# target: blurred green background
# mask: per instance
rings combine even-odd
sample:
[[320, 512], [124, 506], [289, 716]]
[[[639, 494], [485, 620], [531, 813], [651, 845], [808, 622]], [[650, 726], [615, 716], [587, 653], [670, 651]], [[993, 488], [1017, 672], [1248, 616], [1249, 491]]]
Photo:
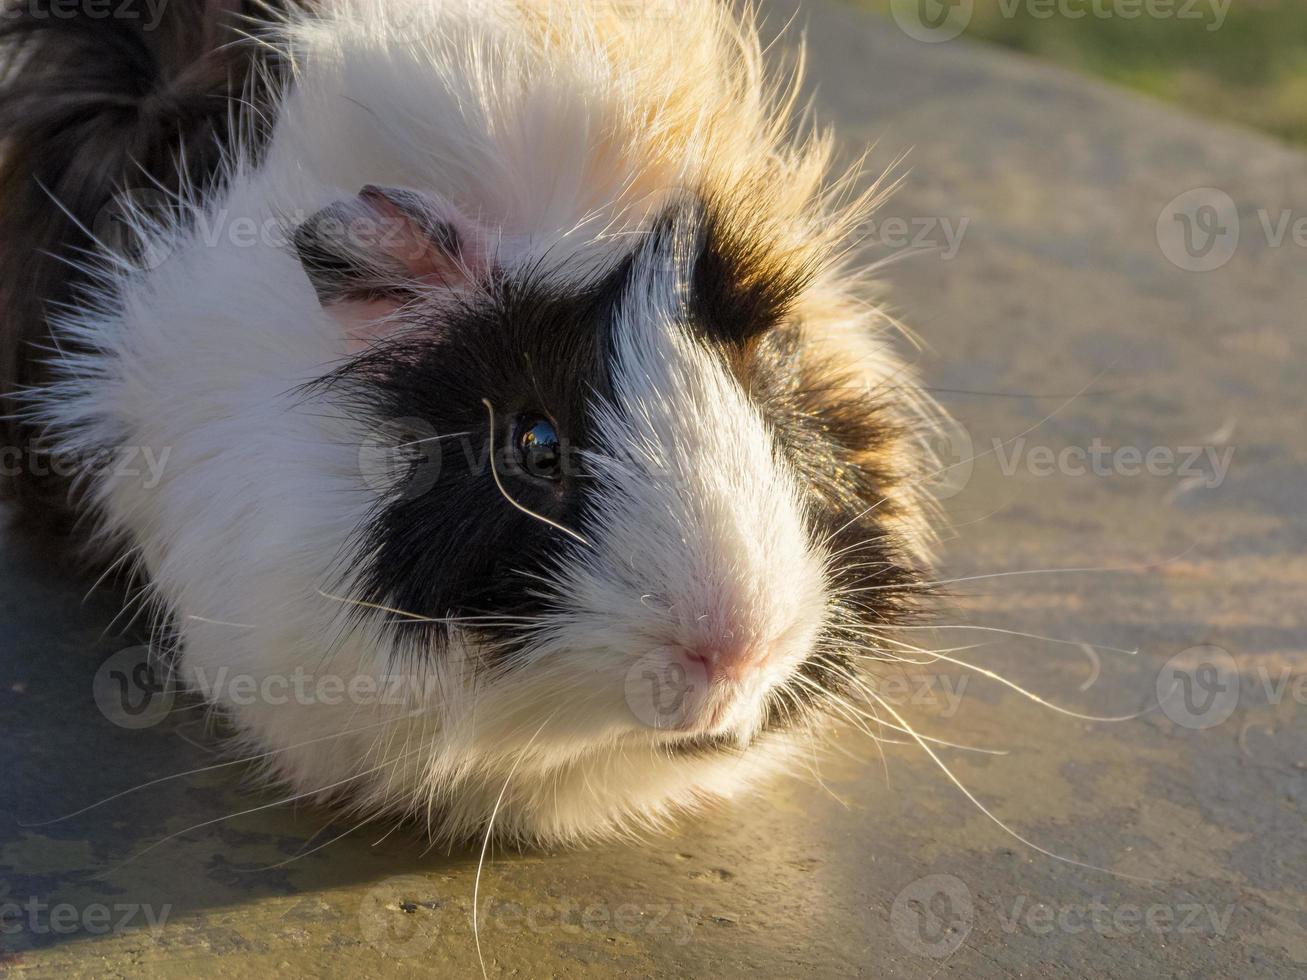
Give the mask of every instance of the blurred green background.
[[[1307, 144], [1307, 0], [974, 0], [965, 35], [1011, 48], [1182, 105], [1188, 110], [1245, 124], [1298, 144]], [[894, 5], [925, 3], [938, 12], [940, 0], [851, 0], [855, 3], [889, 15]], [[941, 0], [954, 6], [954, 15], [965, 9], [964, 0]]]

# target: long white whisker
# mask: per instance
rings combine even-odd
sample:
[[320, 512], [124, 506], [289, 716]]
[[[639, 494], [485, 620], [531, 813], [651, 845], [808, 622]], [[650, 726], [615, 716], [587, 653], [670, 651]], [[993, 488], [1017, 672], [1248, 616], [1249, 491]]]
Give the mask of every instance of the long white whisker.
[[503, 485], [495, 463], [495, 417], [493, 405], [488, 399], [482, 399], [488, 411], [490, 419], [489, 450], [492, 476], [497, 487], [506, 501], [519, 511], [567, 535], [587, 548], [590, 544], [585, 538], [568, 528], [526, 507], [515, 500]]
[[29, 828], [43, 827], [71, 819], [121, 798], [148, 788], [171, 781], [222, 769], [246, 764], [271, 757], [287, 751], [390, 724], [391, 720], [387, 720], [358, 728], [333, 733], [265, 752], [156, 778], [111, 795], [71, 813], [50, 820], [34, 823], [19, 823], [20, 827]]
[[256, 873], [279, 869], [325, 848], [341, 840], [372, 822], [373, 817], [369, 817], [335, 837], [307, 851], [301, 850], [294, 855], [280, 862], [261, 867], [236, 869], [239, 873]]
[[975, 672], [998, 682], [1006, 686], [1032, 701], [1066, 716], [1086, 721], [1110, 723], [1122, 722], [1136, 719], [1154, 709], [1150, 707], [1139, 712], [1122, 716], [1104, 717], [1089, 715], [1065, 708], [1047, 700], [993, 671], [964, 661], [941, 654], [935, 654], [939, 659]]
[[1068, 640], [1039, 634], [981, 625], [955, 624], [945, 625], [897, 625], [884, 628], [889, 631], [908, 630], [966, 630], [995, 633], [1063, 645], [1078, 647], [1088, 646], [1098, 650], [1133, 656], [1137, 655], [1139, 650], [1116, 647], [1084, 641]]
[[353, 598], [335, 595], [318, 589], [317, 594], [329, 600], [363, 608], [389, 613], [409, 621], [429, 623], [440, 623], [455, 624], [472, 621], [508, 621], [535, 622], [535, 618], [506, 615], [449, 617], [433, 617], [425, 616], [381, 604]]
[[[1002, 756], [1010, 754], [1007, 750], [997, 750], [951, 742], [937, 737], [920, 735], [879, 717], [873, 713], [863, 712], [846, 700], [831, 698], [830, 692], [821, 688], [809, 679], [799, 676], [797, 680], [834, 705], [841, 714], [876, 741], [891, 744], [912, 744], [879, 736], [866, 728], [864, 722], [870, 722], [904, 734], [915, 735], [939, 746], [954, 749], [989, 755]], [[839, 672], [857, 686], [862, 693], [871, 694], [856, 678], [846, 672]]]
[[432, 442], [442, 441], [446, 439], [465, 437], [473, 435], [472, 431], [446, 434], [415, 440], [411, 442], [399, 444], [390, 448], [397, 449], [408, 448]]
[[1068, 864], [1125, 878], [1155, 884], [1157, 880], [1139, 876], [1131, 875], [1079, 861], [1059, 855], [1044, 848], [1016, 832], [987, 808], [961, 781], [922, 738], [913, 732], [901, 715], [889, 704], [877, 695], [871, 694], [901, 724], [948, 778], [978, 810], [1010, 836], [1039, 853], [1054, 859]]
[[492, 836], [494, 824], [511, 780], [534, 741], [557, 713], [557, 708], [540, 726], [522, 749], [506, 777], [487, 824], [487, 829], [480, 856], [474, 884], [472, 919], [475, 945], [483, 976], [487, 980], [488, 976], [480, 941], [479, 930], [479, 889], [487, 853]]
[[253, 624], [240, 623], [214, 619], [196, 615], [187, 615], [186, 619], [213, 625], [225, 626], [229, 627], [247, 629], [257, 629], [258, 627]]
[[[1116, 566], [1048, 568], [1018, 570], [967, 576], [919, 583], [913, 583], [919, 587], [930, 587], [993, 579], [1034, 575], [1107, 573], [1150, 570], [1180, 560], [1196, 547], [1192, 545], [1183, 552], [1162, 561], [1143, 564]], [[902, 585], [884, 585], [842, 590], [847, 594], [894, 589], [903, 589]]]
[[[969, 458], [941, 467], [934, 471], [926, 474], [914, 482], [906, 485], [903, 489], [912, 489], [930, 481], [956, 467], [969, 464], [986, 456], [991, 455], [1032, 433], [1056, 416], [1093, 386], [1100, 379], [1117, 365], [1126, 354], [1121, 354], [1083, 386], [1041, 419], [1023, 431], [1003, 442], [994, 444], [991, 448], [983, 452], [974, 454]], [[891, 498], [887, 495], [851, 519], [826, 538], [828, 542]]]
[[417, 749], [410, 752], [353, 775], [314, 790], [308, 791], [239, 812], [201, 822], [168, 835], [156, 841], [104, 874], [98, 877], [104, 878], [116, 873], [129, 864], [162, 845], [181, 836], [206, 827], [308, 798], [318, 796], [328, 791], [372, 774], [382, 769], [393, 766], [423, 749]]

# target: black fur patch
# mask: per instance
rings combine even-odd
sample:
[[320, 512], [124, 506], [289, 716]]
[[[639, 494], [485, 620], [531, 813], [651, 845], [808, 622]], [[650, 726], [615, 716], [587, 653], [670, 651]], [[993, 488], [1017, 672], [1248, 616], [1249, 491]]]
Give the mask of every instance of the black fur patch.
[[[314, 386], [325, 390], [375, 426], [380, 440], [390, 432], [419, 431], [444, 437], [415, 454], [415, 464], [401, 479], [398, 498], [383, 502], [359, 530], [343, 566], [365, 568], [355, 597], [426, 618], [495, 617], [465, 624], [481, 641], [499, 649], [498, 666], [507, 665], [520, 632], [516, 618], [545, 610], [544, 582], [560, 553], [577, 545], [564, 533], [514, 508], [501, 494], [490, 465], [491, 432], [485, 398], [494, 406], [495, 468], [514, 501], [570, 529], [580, 528], [587, 497], [584, 455], [575, 451], [589, 444], [590, 406], [596, 396], [609, 396], [608, 325], [628, 272], [625, 265], [597, 282], [567, 292], [531, 278], [501, 283], [452, 311], [416, 316], [413, 326]], [[536, 479], [516, 468], [512, 447], [514, 419], [535, 413], [553, 420], [564, 443], [564, 477], [556, 482]], [[401, 648], [416, 649], [416, 640], [444, 639], [448, 625], [393, 618], [393, 632]]]
[[788, 321], [794, 305], [811, 281], [814, 269], [791, 256], [763, 237], [755, 237], [731, 215], [724, 203], [706, 197], [699, 206], [698, 225], [702, 236], [694, 265], [691, 313], [694, 324], [709, 342], [738, 348]]
[[658, 251], [669, 251], [681, 257], [671, 238], [689, 231], [694, 235], [690, 274], [688, 326], [707, 344], [733, 357], [748, 345], [788, 320], [794, 305], [810, 282], [815, 269], [772, 243], [766, 235], [753, 235], [726, 200], [701, 194], [671, 206], [650, 230]]

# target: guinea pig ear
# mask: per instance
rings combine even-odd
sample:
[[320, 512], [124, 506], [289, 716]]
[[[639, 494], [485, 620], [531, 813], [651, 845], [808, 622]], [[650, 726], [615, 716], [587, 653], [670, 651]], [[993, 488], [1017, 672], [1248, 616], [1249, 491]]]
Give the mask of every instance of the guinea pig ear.
[[446, 201], [414, 191], [368, 185], [355, 198], [330, 205], [307, 220], [294, 233], [292, 244], [322, 306], [343, 323], [352, 352], [387, 334], [394, 324], [393, 312], [418, 299], [435, 300], [465, 291], [488, 278], [492, 268], [488, 236], [482, 227], [466, 217]]

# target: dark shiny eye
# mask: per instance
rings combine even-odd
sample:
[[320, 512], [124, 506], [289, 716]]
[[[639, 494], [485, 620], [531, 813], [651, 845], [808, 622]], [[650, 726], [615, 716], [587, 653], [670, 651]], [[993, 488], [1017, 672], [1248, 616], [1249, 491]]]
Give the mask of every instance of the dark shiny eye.
[[540, 415], [523, 415], [518, 418], [515, 429], [515, 442], [518, 461], [525, 473], [538, 479], [559, 480], [562, 476], [562, 448], [557, 430], [553, 423]]

